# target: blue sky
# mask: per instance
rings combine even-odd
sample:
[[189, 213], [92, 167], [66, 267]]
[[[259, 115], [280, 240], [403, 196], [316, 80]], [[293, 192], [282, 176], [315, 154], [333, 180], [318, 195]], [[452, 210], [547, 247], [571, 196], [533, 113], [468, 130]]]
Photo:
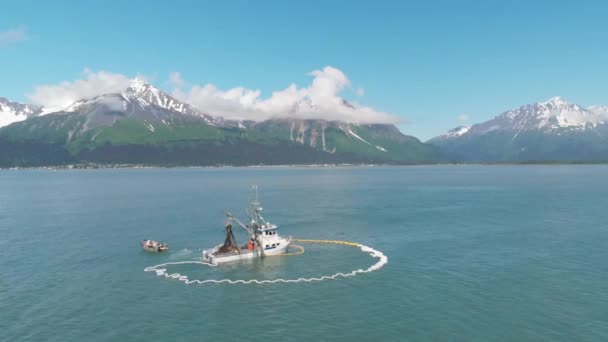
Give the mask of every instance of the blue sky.
[[[602, 2], [572, 1], [306, 1], [177, 1], [98, 1], [16, 1], [3, 3], [0, 22], [0, 96], [25, 102], [36, 86], [80, 79], [85, 68], [133, 76], [142, 74], [160, 88], [170, 90], [169, 73], [177, 71], [190, 84], [212, 84], [223, 90], [239, 86], [260, 90], [265, 97], [294, 83], [303, 87], [311, 83], [310, 71], [332, 66], [342, 71], [351, 83], [341, 95], [377, 110], [398, 116], [405, 121], [400, 127], [404, 132], [425, 140], [461, 124], [483, 121], [509, 108], [558, 96], [582, 105], [608, 104], [608, 5]], [[363, 97], [356, 94], [358, 88], [364, 89]]]

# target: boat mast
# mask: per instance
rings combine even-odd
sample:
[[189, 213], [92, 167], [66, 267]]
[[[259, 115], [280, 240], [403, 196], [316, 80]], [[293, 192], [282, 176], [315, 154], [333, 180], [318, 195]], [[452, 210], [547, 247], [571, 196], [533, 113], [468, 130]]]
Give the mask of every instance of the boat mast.
[[261, 208], [258, 198], [257, 185], [252, 185], [255, 193], [255, 198], [250, 203], [249, 214], [251, 217], [251, 221], [254, 234], [254, 240], [260, 252], [260, 255], [262, 258], [265, 257], [264, 251], [264, 247], [258, 237], [258, 229], [261, 227], [259, 217], [259, 211]]
[[254, 193], [255, 193], [255, 197], [250, 203], [250, 209], [252, 212], [250, 213], [252, 221], [256, 229], [260, 227], [264, 222], [260, 222], [260, 216], [259, 212], [261, 209], [261, 205], [258, 198], [258, 189], [257, 185], [253, 185]]

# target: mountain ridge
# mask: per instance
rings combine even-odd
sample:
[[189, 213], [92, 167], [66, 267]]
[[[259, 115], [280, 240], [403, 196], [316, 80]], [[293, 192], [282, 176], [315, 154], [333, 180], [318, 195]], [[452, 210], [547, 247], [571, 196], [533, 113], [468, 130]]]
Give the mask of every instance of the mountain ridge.
[[521, 106], [504, 112], [487, 121], [473, 125], [460, 134], [456, 134], [457, 128], [426, 142], [439, 147], [454, 159], [465, 161], [497, 162], [514, 161], [537, 161], [552, 160], [575, 161], [608, 160], [608, 147], [604, 147], [608, 139], [608, 107], [599, 105], [586, 107], [567, 102], [562, 97], [554, 97], [545, 101]]
[[[437, 160], [439, 151], [413, 137], [405, 136], [393, 125], [364, 125], [318, 119], [275, 118], [257, 122], [228, 120], [208, 114], [169, 95], [143, 81], [135, 80], [124, 91], [78, 100], [54, 112], [48, 112], [43, 108], [0, 129], [0, 165], [6, 166], [35, 164], [40, 160], [48, 160], [35, 153], [21, 154], [17, 145], [22, 144], [25, 151], [52, 148], [67, 151], [55, 154], [59, 156], [57, 163], [86, 162], [189, 165], [241, 164], [323, 163], [417, 163]], [[294, 110], [301, 106], [316, 107], [309, 99], [303, 99], [294, 105]]]

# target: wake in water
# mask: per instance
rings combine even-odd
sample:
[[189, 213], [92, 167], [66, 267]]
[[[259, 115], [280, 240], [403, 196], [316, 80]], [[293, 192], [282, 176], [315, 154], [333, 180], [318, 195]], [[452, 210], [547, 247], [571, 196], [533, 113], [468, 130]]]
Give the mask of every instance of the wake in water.
[[359, 247], [363, 253], [367, 253], [372, 257], [379, 260], [376, 263], [366, 269], [359, 269], [346, 273], [341, 272], [330, 275], [326, 275], [318, 277], [307, 278], [287, 279], [258, 280], [256, 279], [248, 280], [236, 279], [238, 280], [226, 279], [222, 279], [218, 280], [214, 279], [189, 279], [187, 275], [183, 275], [179, 273], [175, 273], [169, 274], [164, 267], [172, 265], [195, 264], [210, 266], [214, 267], [216, 265], [204, 262], [198, 261], [169, 262], [145, 268], [144, 272], [155, 272], [157, 276], [162, 276], [166, 278], [176, 279], [188, 285], [193, 284], [208, 284], [212, 283], [219, 284], [223, 283], [232, 284], [264, 284], [287, 283], [312, 282], [317, 282], [325, 280], [334, 280], [338, 278], [342, 278], [351, 277], [360, 274], [373, 272], [378, 270], [388, 263], [388, 257], [381, 252], [370, 247], [360, 244], [340, 241], [322, 240], [295, 240], [297, 241], [311, 243], [329, 243], [346, 245]]
[[171, 254], [169, 258], [169, 259], [174, 260], [184, 259], [191, 256], [193, 251], [189, 249], [185, 248], [183, 249]]

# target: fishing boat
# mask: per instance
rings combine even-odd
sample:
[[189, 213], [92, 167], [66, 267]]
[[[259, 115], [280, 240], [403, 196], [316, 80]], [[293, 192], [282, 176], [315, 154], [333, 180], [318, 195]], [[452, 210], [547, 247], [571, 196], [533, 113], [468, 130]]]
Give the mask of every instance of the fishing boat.
[[140, 244], [145, 251], [154, 252], [163, 252], [168, 251], [168, 244], [152, 240], [142, 240]]
[[[254, 185], [255, 197], [250, 203], [247, 212], [250, 220], [249, 225], [244, 224], [229, 212], [225, 212], [226, 217], [225, 222], [226, 237], [224, 243], [202, 252], [202, 259], [207, 262], [215, 264], [243, 260], [258, 258], [285, 253], [290, 245], [292, 237], [283, 237], [278, 234], [278, 226], [267, 221], [261, 214], [263, 209], [258, 199], [257, 191], [257, 187]], [[247, 243], [239, 245], [236, 240], [232, 229], [233, 227], [232, 223], [234, 223], [246, 231], [249, 237]]]

